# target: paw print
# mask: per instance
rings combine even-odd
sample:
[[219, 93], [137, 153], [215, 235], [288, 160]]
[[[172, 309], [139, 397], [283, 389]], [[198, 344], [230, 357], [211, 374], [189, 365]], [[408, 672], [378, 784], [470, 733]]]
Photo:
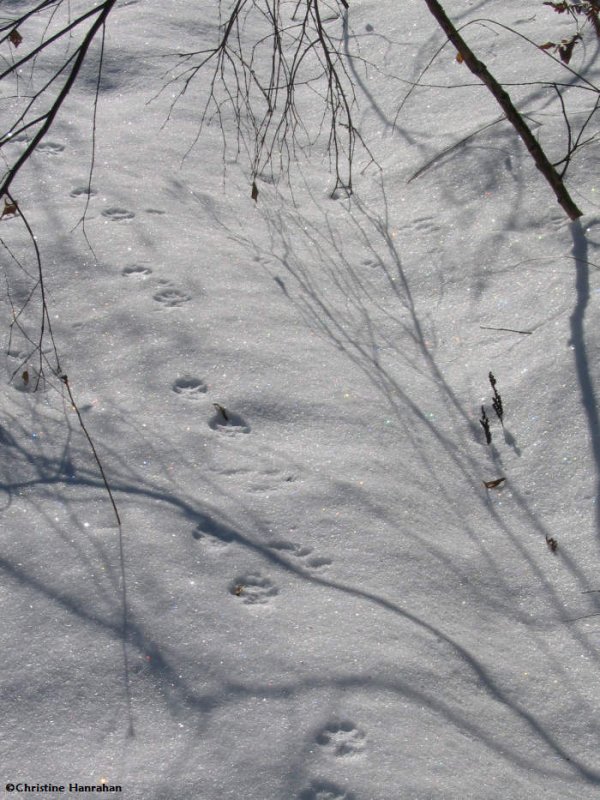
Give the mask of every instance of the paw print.
[[270, 549], [283, 552], [296, 560], [299, 566], [311, 570], [319, 570], [329, 566], [333, 563], [329, 557], [315, 555], [312, 548], [307, 546], [303, 546], [297, 543], [284, 540], [278, 540], [272, 542], [268, 545]]
[[299, 796], [299, 800], [355, 800], [355, 795], [342, 789], [338, 786], [327, 781], [313, 781], [310, 786], [302, 791]]
[[278, 594], [278, 590], [269, 579], [258, 574], [248, 574], [237, 579], [230, 584], [230, 593], [241, 600], [246, 605], [264, 604], [269, 602], [272, 597]]
[[331, 722], [316, 736], [316, 742], [327, 751], [338, 757], [352, 756], [359, 753], [364, 749], [365, 745], [366, 734], [350, 721], [343, 721], [339, 722]]

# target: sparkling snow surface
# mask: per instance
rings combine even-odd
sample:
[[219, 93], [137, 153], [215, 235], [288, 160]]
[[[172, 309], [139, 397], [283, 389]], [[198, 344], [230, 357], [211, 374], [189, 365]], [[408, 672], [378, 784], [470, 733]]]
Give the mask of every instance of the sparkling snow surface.
[[[401, 101], [445, 40], [422, 1], [350, 0], [348, 47], [370, 63], [353, 61], [359, 127], [381, 170], [357, 146], [354, 197], [332, 199], [333, 180], [322, 144], [297, 159], [288, 184], [260, 176], [255, 204], [245, 152], [235, 161], [235, 120], [226, 112], [227, 154], [218, 125], [207, 127], [194, 145], [209, 73], [201, 73], [166, 119], [177, 87], [162, 88], [177, 53], [210, 47], [218, 37], [212, 2], [119, 2], [109, 18], [97, 121], [95, 164], [84, 237], [80, 220], [87, 198], [98, 46], [51, 130], [11, 189], [36, 232], [60, 360], [111, 485], [123, 521], [121, 537], [100, 474], [62, 384], [50, 375], [37, 393], [14, 372], [28, 345], [15, 335], [6, 350], [0, 417], [2, 680], [1, 782], [119, 784], [125, 800], [589, 800], [600, 793], [600, 616], [572, 621], [600, 610], [600, 582], [598, 369], [600, 349], [600, 236], [598, 146], [593, 143], [569, 167], [568, 184], [586, 216], [571, 225], [508, 123], [499, 122], [443, 155], [411, 182], [410, 178], [444, 151], [499, 117], [501, 110], [446, 46], [421, 79], [431, 86], [470, 84], [463, 89], [418, 88], [395, 119]], [[464, 30], [481, 57], [502, 81], [567, 80], [568, 73], [508, 31], [483, 22]], [[450, 2], [446, 6], [457, 25], [484, 16], [510, 26], [540, 43], [572, 32], [572, 25], [539, 2]], [[534, 86], [514, 88], [514, 97], [554, 161], [564, 154], [565, 135], [556, 93]], [[32, 273], [36, 270], [27, 234], [17, 217], [1, 220], [0, 235]], [[593, 35], [574, 54], [573, 66], [600, 81]], [[504, 429], [491, 408], [490, 370], [504, 403]], [[22, 92], [49, 79], [42, 63], [23, 77]], [[591, 100], [574, 92], [570, 108], [579, 120]], [[485, 403], [494, 440], [488, 447], [479, 420]], [[2, 316], [6, 343], [12, 308], [3, 291]], [[23, 302], [29, 283], [12, 285], [12, 302]], [[317, 97], [305, 112], [310, 123], [319, 113]], [[343, 36], [340, 19], [328, 23], [332, 35]], [[502, 477], [505, 484], [487, 491], [482, 483]], [[18, 274], [3, 248], [7, 272]]]

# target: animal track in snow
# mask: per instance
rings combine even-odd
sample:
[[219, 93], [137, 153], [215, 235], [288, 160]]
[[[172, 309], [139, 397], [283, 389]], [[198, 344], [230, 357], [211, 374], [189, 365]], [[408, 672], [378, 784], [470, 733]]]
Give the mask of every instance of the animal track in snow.
[[379, 267], [380, 267], [382, 263], [379, 259], [375, 258], [366, 258], [362, 260], [362, 264], [365, 266], [374, 268]]
[[132, 211], [118, 207], [109, 207], [101, 212], [104, 217], [111, 221], [118, 222], [132, 219], [135, 217], [135, 213]]
[[247, 487], [247, 491], [257, 494], [263, 494], [278, 491], [287, 488], [294, 482], [295, 478], [292, 474], [285, 472], [281, 472], [277, 469], [268, 469], [261, 473], [252, 473], [252, 477]]
[[241, 576], [232, 582], [229, 590], [231, 594], [239, 598], [245, 605], [262, 605], [270, 602], [270, 599], [278, 594], [278, 590], [268, 578], [256, 573]]
[[332, 564], [332, 560], [326, 557], [318, 556], [314, 555], [314, 551], [311, 547], [299, 545], [298, 543], [291, 542], [284, 540], [276, 540], [267, 545], [271, 550], [281, 551], [298, 560], [301, 567], [315, 570], [324, 568]]
[[183, 291], [174, 287], [166, 287], [156, 292], [153, 296], [153, 299], [164, 307], [173, 308], [179, 307], [190, 300], [191, 296]]
[[145, 277], [152, 274], [152, 269], [146, 266], [142, 265], [133, 264], [125, 267], [121, 270], [121, 274], [125, 277]]
[[207, 391], [207, 385], [202, 379], [190, 376], [181, 376], [176, 379], [172, 385], [172, 390], [176, 393], [187, 399], [195, 400], [200, 399], [200, 396]]
[[192, 532], [192, 537], [204, 545], [214, 548], [223, 548], [235, 540], [236, 536], [235, 532], [226, 526], [221, 525], [218, 521], [203, 515], [199, 519], [195, 528]]
[[366, 736], [364, 732], [355, 726], [353, 722], [347, 720], [338, 722], [330, 722], [325, 727], [316, 737], [316, 742], [328, 752], [338, 757], [347, 757], [355, 755], [364, 750]]
[[192, 532], [192, 537], [200, 543], [216, 550], [226, 548], [233, 540], [232, 535], [226, 531], [222, 530], [217, 531], [209, 530], [199, 524]]
[[219, 474], [225, 478], [230, 478], [237, 487], [248, 493], [260, 495], [264, 494], [268, 495], [275, 492], [285, 491], [296, 480], [296, 476], [286, 471], [282, 471], [275, 468], [268, 468], [262, 471], [243, 467], [236, 467], [219, 470]]
[[214, 404], [216, 412], [208, 423], [210, 428], [224, 434], [231, 435], [245, 434], [250, 432], [251, 428], [240, 415], [225, 408], [219, 404]]
[[57, 155], [62, 152], [66, 148], [62, 144], [50, 141], [43, 141], [37, 146], [36, 150], [47, 155]]
[[548, 225], [555, 231], [561, 231], [566, 228], [568, 224], [568, 220], [564, 215], [557, 213], [552, 213], [548, 220]]
[[30, 365], [29, 361], [33, 354], [29, 351], [22, 351], [17, 348], [10, 348], [7, 352], [7, 357], [11, 360], [10, 367], [10, 372], [11, 376], [10, 381], [12, 388], [19, 392], [28, 393], [39, 391], [45, 391], [47, 388], [45, 378], [39, 374], [38, 370]]
[[84, 186], [74, 187], [69, 196], [76, 198], [83, 197], [93, 197], [98, 193], [95, 189]]
[[144, 209], [145, 213], [153, 215], [164, 215], [166, 212], [164, 210], [152, 208], [148, 208]]
[[441, 229], [436, 222], [435, 218], [431, 216], [424, 216], [422, 217], [417, 217], [406, 225], [402, 227], [406, 230], [421, 233], [435, 233]]
[[12, 387], [19, 392], [28, 393], [46, 391], [48, 387], [44, 376], [39, 374], [37, 370], [31, 368], [24, 364], [12, 378]]
[[338, 786], [332, 783], [323, 781], [312, 781], [310, 786], [299, 793], [298, 800], [355, 800], [355, 794], [345, 791]]
[[14, 136], [12, 136], [7, 140], [7, 144], [14, 143], [19, 143], [24, 142], [29, 143], [30, 139], [27, 133], [23, 132]]

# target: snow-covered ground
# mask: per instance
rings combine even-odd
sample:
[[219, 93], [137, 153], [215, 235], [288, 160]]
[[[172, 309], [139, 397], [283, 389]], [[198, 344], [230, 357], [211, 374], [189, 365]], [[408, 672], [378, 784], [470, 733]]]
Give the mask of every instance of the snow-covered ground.
[[[63, 370], [109, 480], [123, 523], [120, 531], [94, 458], [61, 381], [52, 375], [33, 393], [36, 362], [20, 365], [31, 348], [15, 328], [7, 348], [0, 408], [2, 685], [1, 783], [119, 785], [126, 800], [587, 800], [600, 792], [600, 620], [598, 603], [600, 444], [598, 406], [600, 224], [597, 144], [592, 144], [571, 164], [567, 183], [586, 215], [571, 224], [507, 122], [496, 123], [433, 162], [437, 155], [499, 117], [500, 111], [483, 87], [414, 90], [396, 120], [399, 104], [445, 40], [421, 0], [350, 0], [348, 42], [371, 63], [354, 62], [359, 127], [380, 168], [357, 149], [354, 197], [333, 199], [328, 160], [319, 145], [292, 166], [293, 192], [264, 175], [254, 204], [246, 157], [224, 159], [219, 126], [207, 127], [192, 149], [208, 73], [181, 98], [165, 126], [174, 88], [158, 95], [171, 62], [161, 56], [215, 44], [213, 9], [191, 0], [119, 2], [109, 18], [97, 121], [95, 164], [84, 238], [79, 221], [87, 199], [97, 49], [42, 145], [11, 189], [38, 236], [53, 329]], [[559, 67], [505, 30], [484, 22], [464, 29], [479, 54], [502, 81], [567, 80]], [[540, 42], [572, 33], [572, 24], [540, 3], [451, 1], [446, 8], [458, 25], [477, 17], [492, 18]], [[553, 160], [564, 152], [563, 120], [555, 92], [531, 85], [513, 91]], [[7, 343], [13, 303], [18, 309], [33, 285], [4, 250], [3, 324]], [[448, 46], [421, 78], [432, 86], [475, 82]], [[0, 221], [0, 237], [33, 275], [36, 269], [27, 232], [16, 215]], [[597, 80], [596, 41], [587, 34], [571, 64]], [[42, 63], [22, 76], [22, 93], [48, 80]], [[591, 98], [574, 91], [569, 112], [581, 121]], [[492, 409], [491, 371], [504, 404], [504, 428]], [[32, 336], [40, 313], [37, 294], [26, 312]], [[483, 403], [490, 421], [491, 446], [479, 422]], [[29, 3], [5, 2], [0, 12], [14, 15]], [[12, 124], [6, 86], [1, 113]], [[491, 490], [482, 483], [502, 477], [506, 482]], [[341, 37], [342, 19], [329, 26]]]

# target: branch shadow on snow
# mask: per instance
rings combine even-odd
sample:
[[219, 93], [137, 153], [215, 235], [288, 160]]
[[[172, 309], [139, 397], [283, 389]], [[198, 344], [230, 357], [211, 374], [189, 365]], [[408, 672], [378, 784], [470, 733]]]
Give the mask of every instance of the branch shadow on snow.
[[[411, 284], [396, 245], [386, 226], [359, 204], [352, 219], [355, 238], [371, 259], [372, 267], [389, 289], [390, 304], [378, 306], [377, 293], [357, 270], [349, 245], [335, 238], [335, 224], [326, 219], [326, 233], [336, 244], [333, 253], [326, 247], [317, 227], [300, 217], [294, 226], [284, 215], [271, 217], [273, 252], [280, 250], [279, 264], [295, 287], [287, 299], [297, 305], [308, 325], [327, 339], [367, 377], [377, 394], [389, 404], [400, 428], [430, 478], [432, 492], [440, 508], [451, 508], [452, 494], [443, 473], [449, 463], [479, 499], [478, 461], [468, 451], [478, 431], [441, 370], [427, 341], [432, 334], [412, 297]], [[439, 626], [378, 592], [316, 575], [264, 544], [266, 524], [258, 515], [245, 508], [246, 520], [239, 523], [223, 514], [219, 501], [211, 507], [183, 494], [176, 485], [161, 484], [134, 473], [126, 459], [108, 453], [110, 483], [119, 500], [133, 505], [143, 502], [167, 507], [194, 529], [206, 530], [216, 539], [257, 555], [274, 568], [282, 570], [320, 590], [366, 602], [439, 643], [454, 661], [462, 664], [490, 701], [501, 705], [537, 741], [543, 743], [565, 766], [550, 773], [567, 781], [574, 773], [593, 785], [600, 783], [600, 774], [568, 751], [535, 714], [499, 686], [492, 673], [473, 652]], [[10, 557], [2, 557], [0, 567], [10, 581], [52, 602], [84, 624], [118, 642], [124, 638], [118, 605], [120, 578], [105, 550], [92, 541], [87, 549], [76, 536], [67, 535], [45, 506], [66, 488], [88, 489], [89, 498], [103, 498], [103, 484], [92, 467], [83, 447], [79, 448], [69, 427], [59, 454], [50, 455], [41, 438], [32, 443], [29, 432], [16, 418], [0, 430], [0, 447], [7, 456], [0, 487], [7, 497], [7, 509], [15, 493], [28, 492], [48, 529], [63, 541], [84, 571], [92, 573], [97, 559], [106, 569], [108, 582], [96, 581], [98, 596], [92, 600], [44, 580]], [[235, 683], [223, 676], [219, 691], [200, 692], [182, 676], [182, 665], [155, 640], [150, 629], [131, 613], [124, 643], [142, 657], [174, 718], [187, 709], [198, 715], [200, 730], [217, 710], [250, 697], [291, 697], [319, 687], [381, 690], [427, 707], [461, 731], [475, 737], [495, 753], [520, 766], [547, 775], [548, 767], [524, 756], [516, 745], [505, 743], [503, 735], [446, 700], [436, 685], [429, 691], [406, 680], [348, 674], [320, 682], [318, 678], [269, 684]], [[573, 341], [583, 398], [596, 448], [598, 423], [582, 327], [588, 300], [586, 252], [574, 234], [574, 253], [578, 260], [578, 303], [572, 318]], [[548, 578], [523, 545], [516, 530], [491, 503], [478, 499], [502, 532], [506, 534], [540, 582], [555, 610], [562, 614], [564, 607]], [[431, 420], [412, 397], [404, 378], [413, 372], [445, 398], [449, 422]], [[320, 280], [296, 254], [300, 236], [307, 237], [328, 282], [349, 300], [341, 309], [324, 290]], [[527, 522], [543, 536], [549, 534], [519, 494], [512, 490]], [[430, 459], [417, 434], [424, 431], [443, 453], [443, 463]], [[19, 458], [29, 467], [29, 477], [20, 480], [12, 467]], [[71, 530], [82, 533], [82, 519], [71, 508]], [[583, 579], [576, 564], [561, 556], [580, 586]], [[464, 521], [464, 531], [479, 546], [477, 531]], [[574, 634], [576, 642], [597, 660], [584, 637]], [[301, 764], [292, 769], [292, 783], [298, 783]], [[452, 567], [452, 560], [440, 550], [436, 555]], [[403, 365], [400, 372], [392, 367], [389, 355]], [[55, 428], [44, 439], [58, 441]], [[519, 609], [514, 609], [515, 618], [526, 623]], [[104, 612], [100, 600], [113, 608], [111, 613]], [[501, 570], [495, 570], [498, 581], [503, 582]]]
[[[230, 519], [220, 511], [220, 502], [211, 507], [186, 496], [175, 487], [147, 480], [113, 454], [108, 456], [111, 487], [121, 503], [136, 505], [142, 501], [167, 507], [195, 529], [209, 530], [212, 537], [257, 555], [272, 567], [280, 569], [320, 590], [366, 602], [421, 633], [447, 651], [450, 662], [461, 664], [492, 703], [498, 704], [518, 721], [518, 725], [564, 763], [566, 769], [551, 773], [568, 780], [574, 773], [591, 784], [600, 783], [600, 774], [569, 752], [534, 714], [500, 687], [491, 672], [473, 652], [437, 625], [379, 593], [344, 582], [316, 575], [263, 543], [267, 524], [249, 509], [244, 509], [244, 523]], [[287, 698], [326, 685], [384, 691], [425, 706], [457, 728], [477, 738], [495, 753], [529, 770], [548, 775], [548, 767], [524, 756], [517, 747], [503, 740], [503, 736], [444, 699], [435, 685], [430, 691], [406, 681], [348, 674], [332, 680], [306, 679], [266, 686], [259, 684], [233, 682], [224, 675], [218, 691], [199, 692], [183, 677], [181, 664], [156, 641], [151, 632], [132, 611], [129, 615], [124, 644], [145, 659], [148, 672], [174, 718], [186, 710], [197, 714], [199, 730], [205, 728], [212, 714], [225, 706], [255, 696]], [[83, 445], [79, 454], [69, 431], [59, 454], [52, 457], [44, 446], [21, 444], [28, 440], [27, 430], [15, 418], [1, 431], [0, 446], [5, 452], [4, 464], [13, 463], [11, 470], [4, 469], [0, 487], [9, 500], [20, 492], [35, 493], [38, 509], [50, 531], [64, 538], [64, 527], [53, 520], [44, 505], [68, 487], [88, 490], [89, 497], [103, 497], [103, 483], [91, 466], [67, 467], [71, 463], [88, 464]], [[91, 571], [96, 557], [107, 567], [108, 585], [98, 582], [98, 598], [64, 589], [64, 584], [54, 585], [8, 555], [1, 559], [0, 566], [8, 581], [52, 602], [87, 626], [118, 642], [123, 640], [123, 628], [119, 613], [119, 574], [104, 550], [93, 543], [88, 551], [76, 537], [68, 536], [67, 544], [85, 571]], [[315, 307], [305, 306], [306, 316], [321, 328], [369, 378], [396, 411], [399, 419], [409, 414], [437, 440], [449, 459], [458, 467], [465, 480], [475, 483], [466, 451], [457, 452], [448, 431], [440, 430], [425, 416], [378, 357], [375, 350], [349, 337], [336, 310], [330, 307], [307, 276], [300, 273], [288, 254], [290, 274], [294, 274]], [[424, 334], [399, 257], [389, 240], [383, 238], [404, 293], [393, 280], [389, 287], [412, 321], [399, 321], [386, 311], [385, 318], [400, 323], [422, 354], [423, 363], [416, 366], [434, 377], [435, 383], [441, 386], [462, 425], [473, 433], [473, 427], [424, 344]], [[437, 473], [436, 463], [427, 462], [442, 497], [446, 495], [443, 479]], [[536, 571], [558, 609], [563, 609], [540, 570]], [[386, 280], [391, 280], [387, 259], [379, 263]], [[73, 514], [72, 531], [82, 531], [82, 520]], [[302, 768], [298, 764], [292, 771], [293, 783], [297, 783]], [[514, 533], [498, 518], [497, 523], [517, 542]], [[18, 477], [17, 462], [24, 464], [24, 477]], [[103, 610], [99, 598], [103, 598], [112, 611]], [[56, 431], [45, 439], [56, 441]], [[405, 424], [409, 433], [413, 422]]]
[[[296, 682], [241, 683], [224, 680], [218, 692], [199, 693], [191, 687], [181, 674], [181, 666], [172, 662], [132, 613], [129, 619], [126, 644], [144, 657], [154, 681], [161, 687], [166, 704], [176, 718], [185, 710], [200, 714], [199, 729], [205, 728], [212, 713], [226, 705], [238, 703], [249, 697], [289, 698], [317, 688], [377, 690], [388, 692], [428, 708], [461, 731], [475, 737], [493, 752], [526, 769], [565, 779], [574, 771], [591, 784], [600, 783], [600, 773], [588, 767], [565, 749], [527, 708], [507, 695], [497, 684], [487, 668], [466, 648], [440, 628], [377, 593], [313, 574], [288, 560], [232, 525], [215, 510], [204, 510], [195, 502], [138, 481], [130, 484], [116, 477], [113, 481], [113, 491], [123, 499], [143, 498], [169, 506], [192, 524], [209, 528], [216, 537], [258, 554], [267, 562], [315, 586], [367, 602], [417, 628], [446, 649], [450, 658], [465, 666], [475, 682], [490, 700], [503, 706], [535, 738], [543, 743], [569, 767], [566, 772], [538, 764], [488, 729], [459, 707], [454, 707], [439, 696], [405, 681], [345, 674], [335, 679], [303, 679]], [[0, 566], [6, 580], [50, 601], [87, 625], [118, 642], [123, 632], [118, 619], [87, 606], [84, 600], [29, 573], [27, 569], [3, 557]], [[47, 460], [40, 469], [38, 478], [10, 486], [4, 483], [2, 490], [20, 491], [24, 488], [58, 488], [66, 483]], [[82, 471], [76, 484], [102, 492], [102, 484], [93, 474]], [[8, 446], [18, 447], [13, 440]]]
[[[296, 211], [287, 215], [280, 208], [267, 212], [271, 243], [268, 254], [257, 252], [256, 260], [277, 261], [291, 280], [295, 290], [290, 293], [285, 283], [282, 290], [304, 318], [308, 327], [327, 340], [367, 377], [376, 393], [388, 403], [395, 416], [403, 441], [412, 443], [411, 455], [423, 468], [418, 480], [424, 485], [428, 505], [438, 508], [442, 516], [454, 515], [475, 546], [480, 547], [480, 537], [461, 510], [455, 511], [453, 483], [448, 480], [448, 469], [459, 474], [461, 491], [468, 485], [476, 505], [483, 506], [501, 533], [507, 537], [552, 599], [556, 608], [562, 610], [562, 604], [546, 572], [531, 555], [515, 527], [481, 489], [481, 462], [473, 455], [474, 447], [481, 444], [481, 430], [462, 404], [435, 358], [435, 326], [415, 304], [409, 276], [392, 232], [389, 209], [384, 195], [384, 213], [380, 216], [354, 199], [348, 209], [347, 241], [336, 230], [341, 220], [322, 212], [316, 222]], [[439, 395], [446, 417], [431, 418], [412, 397], [410, 388], [415, 374], [426, 382], [432, 395]], [[552, 534], [532, 509], [516, 485], [511, 484], [512, 497], [525, 523], [538, 533], [545, 542]], [[377, 272], [379, 285], [375, 286], [358, 268], [361, 254], [368, 253], [367, 263]], [[589, 588], [582, 570], [563, 552], [563, 561], [582, 588]], [[383, 309], [376, 296], [383, 284], [390, 302]], [[499, 451], [492, 449], [493, 460], [500, 469], [503, 465]], [[433, 441], [433, 449], [423, 446], [422, 435]], [[502, 571], [496, 568], [497, 581], [503, 583]], [[507, 433], [507, 444], [514, 446], [511, 434]], [[494, 564], [489, 554], [484, 554], [493, 569]]]
[[[448, 649], [448, 654], [463, 664], [490, 700], [499, 703], [568, 766], [567, 772], [539, 765], [473, 719], [436, 695], [401, 680], [392, 680], [346, 674], [334, 680], [317, 678], [288, 683], [251, 684], [224, 682], [219, 693], [197, 693], [180, 674], [180, 666], [171, 661], [133, 615], [129, 622], [126, 644], [144, 656], [150, 672], [164, 693], [166, 703], [176, 717], [185, 709], [201, 715], [200, 727], [204, 728], [211, 713], [225, 705], [239, 702], [249, 697], [289, 698], [316, 688], [360, 688], [369, 691], [383, 690], [428, 708], [445, 719], [459, 730], [474, 736], [488, 748], [526, 769], [567, 779], [573, 770], [590, 783], [600, 783], [600, 773], [589, 768], [568, 752], [525, 707], [513, 700], [498, 687], [488, 671], [471, 652], [442, 630], [395, 603], [375, 593], [311, 574], [230, 526], [225, 520], [216, 520], [215, 514], [202, 511], [189, 501], [147, 486], [129, 485], [118, 480], [113, 483], [113, 490], [121, 496], [140, 497], [168, 504], [195, 525], [210, 526], [214, 535], [260, 554], [268, 562], [314, 585], [368, 602], [418, 628]], [[1, 558], [0, 568], [9, 582], [22, 586], [61, 607], [84, 623], [116, 640], [121, 639], [122, 631], [119, 622], [85, 606], [84, 602], [66, 592], [55, 589], [6, 558]], [[35, 482], [38, 486], [60, 485], [63, 481], [54, 474]], [[102, 490], [101, 484], [90, 475], [87, 479], [82, 476], [77, 483]]]

